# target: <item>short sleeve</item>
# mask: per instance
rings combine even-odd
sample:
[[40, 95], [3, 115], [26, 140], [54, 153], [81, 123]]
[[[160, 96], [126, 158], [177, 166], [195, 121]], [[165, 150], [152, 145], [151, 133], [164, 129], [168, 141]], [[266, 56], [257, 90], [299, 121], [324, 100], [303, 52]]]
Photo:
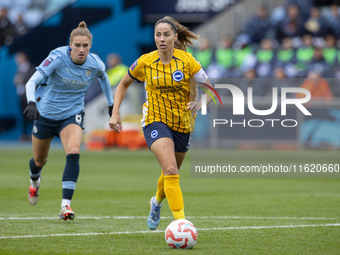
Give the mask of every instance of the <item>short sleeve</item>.
[[145, 55], [143, 55], [138, 59], [129, 67], [128, 72], [131, 78], [132, 78], [140, 82], [144, 81], [145, 78], [144, 65], [145, 67], [144, 58]]

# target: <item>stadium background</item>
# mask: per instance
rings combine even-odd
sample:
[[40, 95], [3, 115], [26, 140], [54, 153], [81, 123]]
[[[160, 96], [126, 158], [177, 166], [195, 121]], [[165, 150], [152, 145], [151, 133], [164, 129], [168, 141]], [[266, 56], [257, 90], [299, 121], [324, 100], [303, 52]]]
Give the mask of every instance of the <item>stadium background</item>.
[[[111, 52], [120, 54], [123, 64], [129, 66], [138, 56], [155, 48], [153, 40], [153, 22], [166, 15], [174, 16], [201, 36], [201, 40], [189, 49], [200, 62], [214, 83], [230, 83], [239, 85], [248, 82], [247, 77], [253, 70], [255, 79], [251, 86], [261, 87], [265, 82], [270, 87], [283, 86], [276, 78], [276, 69], [284, 69], [286, 86], [301, 86], [308, 75], [309, 70], [315, 68], [327, 80], [333, 96], [331, 100], [320, 98], [312, 106], [313, 117], [306, 120], [302, 119], [297, 128], [290, 130], [275, 129], [267, 130], [263, 127], [260, 131], [265, 137], [252, 129], [234, 129], [227, 135], [211, 135], [212, 130], [204, 124], [207, 120], [198, 118], [196, 136], [200, 142], [204, 141], [211, 146], [236, 147], [252, 146], [273, 147], [281, 144], [291, 148], [314, 147], [340, 148], [339, 125], [339, 102], [340, 88], [338, 84], [339, 68], [339, 60], [338, 43], [332, 48], [334, 57], [330, 60], [323, 57], [323, 62], [319, 62], [311, 55], [302, 62], [295, 58], [283, 63], [278, 60], [278, 53], [283, 46], [283, 35], [278, 35], [279, 25], [287, 11], [287, 6], [292, 3], [305, 4], [309, 2], [302, 10], [303, 22], [307, 22], [312, 4], [316, 5], [321, 12], [322, 20], [317, 22], [327, 22], [328, 26], [326, 33], [311, 33], [313, 37], [312, 52], [320, 48], [325, 52], [327, 47], [325, 40], [327, 34], [333, 34], [338, 40], [339, 34], [331, 29], [330, 13], [332, 1], [285, 1], [261, 0], [189, 1], [173, 0], [165, 3], [153, 0], [145, 1], [123, 0], [107, 1], [100, 0], [56, 1], [11, 1], [1, 0], [0, 6], [8, 7], [10, 20], [15, 24], [16, 15], [23, 13], [24, 21], [29, 27], [28, 32], [4, 42], [0, 50], [0, 140], [19, 140], [23, 132], [23, 118], [13, 82], [16, 71], [15, 55], [19, 50], [27, 53], [32, 64], [36, 66], [46, 57], [51, 49], [68, 43], [69, 33], [81, 20], [85, 20], [94, 35], [92, 51], [100, 56], [104, 61]], [[91, 139], [91, 133], [95, 136], [92, 140], [115, 138], [104, 138], [107, 127], [104, 98], [98, 90], [98, 82], [94, 80], [86, 99], [85, 137]], [[131, 125], [126, 127], [134, 129], [139, 125], [140, 106], [144, 100], [143, 88], [135, 84], [132, 88], [127, 102], [123, 107], [123, 114]], [[272, 45], [267, 52], [273, 53], [273, 57], [263, 63], [260, 53], [263, 49], [261, 45], [263, 39], [270, 39]], [[228, 38], [234, 59], [233, 64], [218, 57], [224, 39], [224, 47], [228, 50]], [[298, 35], [288, 35], [292, 40], [295, 57], [299, 48], [303, 48], [302, 38], [306, 31]], [[259, 92], [257, 100], [263, 108], [270, 106], [271, 98], [267, 88], [267, 92]], [[256, 16], [263, 4], [266, 8], [267, 16], [262, 21]], [[267, 73], [268, 64], [272, 66]], [[301, 65], [305, 65], [305, 69], [301, 70]], [[290, 114], [297, 117], [295, 111]], [[256, 35], [250, 30], [255, 29]], [[259, 23], [258, 28], [253, 24]], [[218, 144], [217, 139], [223, 141]]]
[[[101, 151], [81, 151], [81, 173], [72, 205], [77, 217], [73, 222], [64, 222], [57, 219], [61, 195], [60, 182], [65, 156], [58, 139], [53, 144], [49, 159], [44, 171], [39, 204], [31, 207], [27, 200], [27, 189], [29, 185], [28, 160], [32, 155], [30, 141], [20, 141], [23, 120], [13, 80], [16, 71], [15, 54], [18, 50], [26, 50], [35, 66], [39, 64], [52, 48], [67, 44], [71, 29], [84, 19], [94, 35], [93, 51], [105, 61], [108, 54], [116, 52], [122, 56], [123, 63], [128, 66], [141, 54], [155, 48], [153, 40], [153, 22], [164, 15], [174, 16], [205, 38], [209, 39], [210, 46], [201, 59], [202, 66], [209, 57], [209, 49], [215, 54], [207, 70], [214, 82], [231, 82], [242, 85], [245, 80], [241, 72], [224, 73], [216, 67], [216, 54], [222, 35], [231, 35], [236, 50], [242, 42], [249, 42], [249, 38], [240, 35], [245, 31], [247, 22], [252, 19], [261, 4], [266, 4], [271, 15], [276, 12], [279, 18], [287, 2], [309, 3], [309, 0], [176, 0], [160, 1], [116, 0], [0, 0], [0, 5], [10, 6], [12, 18], [22, 10], [31, 29], [28, 33], [10, 43], [0, 46], [0, 230], [0, 254], [173, 254], [164, 241], [164, 230], [173, 218], [167, 205], [163, 206], [161, 222], [158, 231], [147, 231], [146, 220], [149, 211], [148, 202], [155, 190], [159, 167], [153, 155], [147, 149], [135, 150], [117, 149], [117, 139], [128, 144], [136, 141], [135, 136], [132, 141], [122, 133], [116, 137], [107, 136], [106, 124], [108, 119], [105, 102], [97, 90], [87, 96], [85, 142], [88, 146], [93, 131], [93, 148]], [[339, 178], [313, 178], [313, 173], [305, 173], [302, 178], [286, 178], [282, 175], [268, 178], [225, 178], [221, 176], [197, 178], [190, 173], [192, 155], [188, 155], [183, 163], [181, 174], [181, 186], [184, 194], [186, 215], [199, 229], [198, 243], [190, 253], [203, 254], [339, 254], [340, 246], [339, 239], [340, 191]], [[313, 103], [313, 117], [310, 121], [312, 134], [302, 132], [301, 126], [292, 133], [280, 129], [264, 130], [252, 133], [247, 130], [226, 128], [215, 134], [206, 124], [209, 120], [199, 115], [196, 126], [195, 139], [198, 150], [202, 146], [209, 149], [198, 155], [201, 159], [219, 157], [237, 167], [263, 164], [309, 166], [313, 164], [339, 165], [339, 119], [338, 111], [339, 91], [338, 78], [335, 71], [328, 79], [334, 98]], [[144, 94], [140, 85], [133, 84], [127, 99], [125, 127], [133, 130], [140, 125], [140, 107]], [[211, 118], [222, 111], [231, 109], [227, 103], [222, 107], [209, 106], [208, 111]], [[306, 76], [285, 79], [290, 85], [301, 86]], [[278, 84], [274, 77], [261, 79], [257, 77], [256, 84]], [[267, 94], [257, 97], [266, 109], [271, 97]], [[329, 12], [328, 1], [317, 1], [328, 4], [322, 8], [325, 17]], [[192, 48], [197, 58], [200, 54], [199, 43]], [[222, 94], [222, 101], [227, 102], [230, 95]], [[245, 66], [233, 70], [246, 71], [250, 66]], [[254, 54], [259, 45], [251, 43]], [[44, 15], [37, 13], [37, 8], [42, 8]], [[130, 136], [137, 132], [126, 132]]]

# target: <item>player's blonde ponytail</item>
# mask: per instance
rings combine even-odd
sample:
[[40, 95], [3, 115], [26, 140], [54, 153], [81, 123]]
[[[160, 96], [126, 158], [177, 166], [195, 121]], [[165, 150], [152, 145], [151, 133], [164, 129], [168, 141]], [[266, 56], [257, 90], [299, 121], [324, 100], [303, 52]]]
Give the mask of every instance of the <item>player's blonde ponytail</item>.
[[178, 34], [178, 38], [175, 42], [175, 48], [186, 51], [187, 46], [192, 45], [192, 39], [197, 40], [200, 36], [190, 31], [189, 29], [178, 22], [173, 18], [169, 16], [165, 16], [165, 17], [157, 21], [155, 25], [156, 26], [160, 23], [168, 23], [174, 32]]
[[75, 36], [87, 36], [90, 40], [92, 44], [92, 39], [93, 37], [86, 25], [85, 21], [81, 21], [78, 26], [78, 27], [72, 30], [70, 37], [70, 42], [72, 42], [72, 40], [74, 37]]

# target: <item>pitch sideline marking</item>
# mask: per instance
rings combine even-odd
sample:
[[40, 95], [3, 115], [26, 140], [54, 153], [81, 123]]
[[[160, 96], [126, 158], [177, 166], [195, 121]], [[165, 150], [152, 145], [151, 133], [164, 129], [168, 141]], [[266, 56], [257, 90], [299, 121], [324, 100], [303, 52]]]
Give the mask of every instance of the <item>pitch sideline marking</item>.
[[[130, 232], [132, 231], [121, 232], [99, 233], [95, 232], [85, 233], [76, 233], [60, 234], [38, 235], [33, 235], [13, 236], [0, 236], [0, 239], [12, 239], [35, 238], [55, 237], [74, 236], [87, 236], [110, 235], [133, 234], [164, 233], [164, 230], [156, 230], [154, 231], [136, 231]], [[237, 230], [252, 229], [256, 230], [261, 229], [284, 228], [294, 228], [317, 227], [340, 227], [340, 223], [336, 223], [332, 224], [323, 224], [301, 225], [287, 225], [265, 226], [253, 226], [235, 227], [213, 228], [206, 228], [198, 229], [198, 231], [210, 231], [233, 230]]]
[[[316, 217], [266, 217], [244, 216], [194, 216], [188, 217], [188, 219], [253, 219], [276, 220], [280, 219], [295, 220], [338, 220], [339, 218]], [[96, 220], [105, 219], [147, 219], [147, 216], [82, 216], [75, 218], [80, 220], [85, 219], [92, 219]], [[7, 217], [9, 218], [4, 217], [0, 217], [0, 221], [3, 220], [55, 220], [59, 218], [57, 217]], [[174, 218], [171, 216], [167, 216], [163, 217], [164, 216], [160, 217], [163, 219]]]

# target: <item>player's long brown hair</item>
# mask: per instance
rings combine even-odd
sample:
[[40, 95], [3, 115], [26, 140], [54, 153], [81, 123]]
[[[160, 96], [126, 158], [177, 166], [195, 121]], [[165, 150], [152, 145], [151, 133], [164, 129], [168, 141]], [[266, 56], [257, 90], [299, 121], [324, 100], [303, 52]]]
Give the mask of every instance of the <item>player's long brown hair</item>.
[[200, 36], [196, 34], [189, 30], [189, 29], [178, 22], [173, 18], [169, 16], [166, 16], [156, 22], [155, 27], [160, 23], [168, 23], [173, 31], [178, 34], [178, 37], [175, 43], [174, 47], [181, 50], [186, 51], [187, 46], [192, 45], [192, 39], [197, 40]]
[[76, 36], [85, 36], [89, 38], [92, 45], [92, 39], [93, 37], [86, 25], [85, 21], [81, 21], [78, 26], [78, 27], [72, 30], [70, 37], [70, 42], [72, 42], [72, 39]]

